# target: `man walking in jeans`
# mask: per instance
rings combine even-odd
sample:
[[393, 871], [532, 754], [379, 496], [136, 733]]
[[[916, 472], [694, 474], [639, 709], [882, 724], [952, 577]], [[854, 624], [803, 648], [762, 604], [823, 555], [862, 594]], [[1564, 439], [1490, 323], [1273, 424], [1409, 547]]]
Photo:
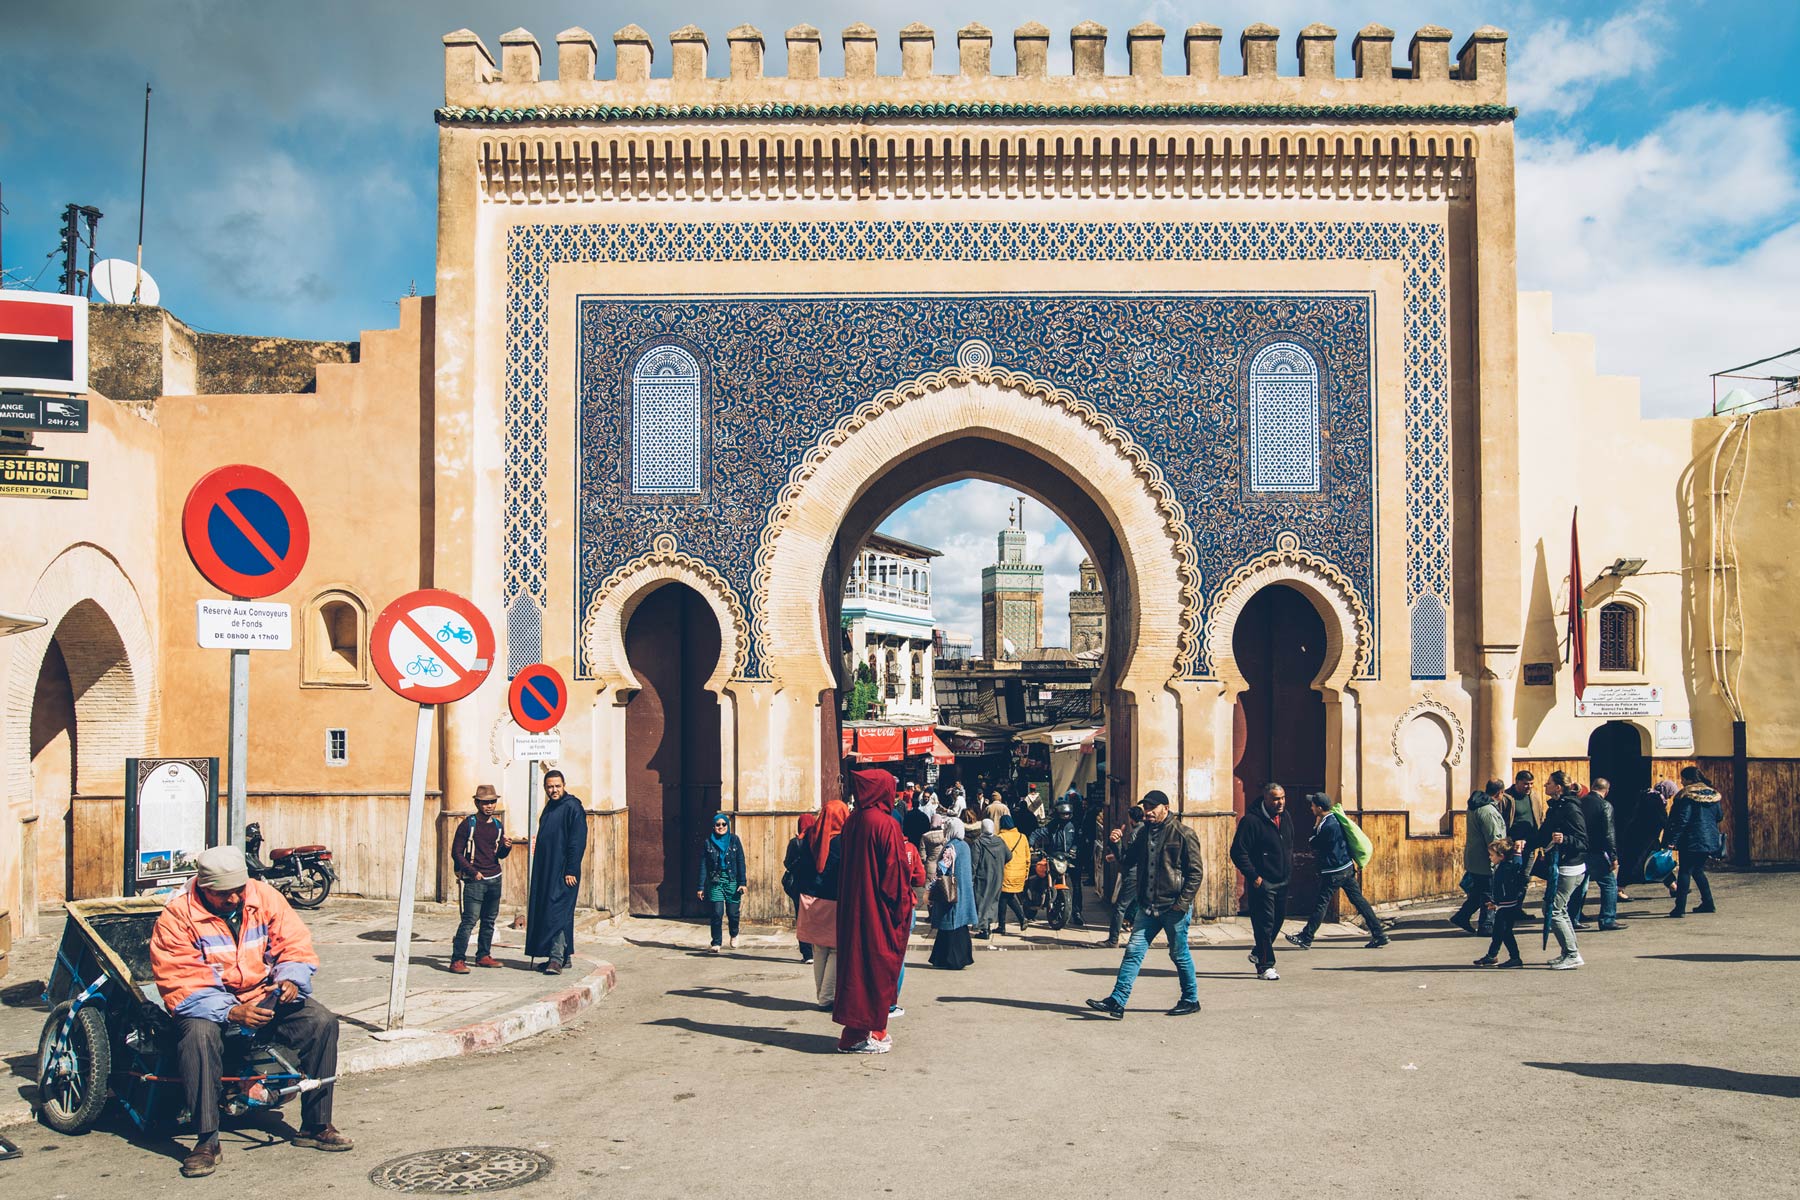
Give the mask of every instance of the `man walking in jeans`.
[[1292, 864], [1292, 849], [1287, 829], [1283, 827], [1282, 818], [1285, 807], [1285, 790], [1278, 783], [1265, 784], [1259, 801], [1249, 804], [1243, 818], [1239, 821], [1231, 849], [1231, 859], [1246, 881], [1245, 901], [1256, 944], [1250, 958], [1261, 980], [1279, 980], [1275, 967], [1274, 940], [1282, 925]]
[[1200, 843], [1192, 829], [1171, 818], [1167, 794], [1153, 789], [1142, 800], [1145, 824], [1126, 851], [1126, 870], [1135, 871], [1138, 908], [1112, 993], [1103, 999], [1087, 999], [1087, 1006], [1114, 1019], [1121, 1019], [1151, 940], [1159, 930], [1167, 936], [1170, 957], [1178, 975], [1182, 997], [1167, 1015], [1188, 1015], [1199, 1011], [1196, 973], [1188, 945], [1188, 932], [1194, 899], [1203, 877]]
[[507, 839], [502, 821], [496, 814], [499, 797], [493, 785], [480, 784], [473, 797], [478, 811], [459, 824], [451, 844], [455, 871], [461, 883], [461, 919], [453, 939], [451, 973], [469, 974], [466, 955], [471, 932], [480, 921], [477, 965], [490, 968], [502, 965], [491, 954], [493, 934], [500, 908], [503, 880], [501, 862], [522, 839]]

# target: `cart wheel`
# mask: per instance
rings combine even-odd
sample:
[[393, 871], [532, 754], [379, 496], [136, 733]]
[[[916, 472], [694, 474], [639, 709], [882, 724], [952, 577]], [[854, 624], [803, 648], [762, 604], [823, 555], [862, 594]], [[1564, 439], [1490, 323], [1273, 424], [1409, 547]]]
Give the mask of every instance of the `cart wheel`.
[[283, 893], [290, 903], [296, 908], [313, 909], [319, 907], [328, 896], [332, 885], [332, 878], [321, 866], [309, 865], [303, 870], [298, 879], [288, 884]]
[[68, 1134], [83, 1133], [97, 1120], [107, 1101], [111, 1059], [111, 1050], [103, 1012], [95, 1006], [81, 1008], [69, 1022], [71, 1003], [65, 1000], [53, 1009], [42, 1031], [38, 1055], [38, 1103], [41, 1120], [52, 1129]]

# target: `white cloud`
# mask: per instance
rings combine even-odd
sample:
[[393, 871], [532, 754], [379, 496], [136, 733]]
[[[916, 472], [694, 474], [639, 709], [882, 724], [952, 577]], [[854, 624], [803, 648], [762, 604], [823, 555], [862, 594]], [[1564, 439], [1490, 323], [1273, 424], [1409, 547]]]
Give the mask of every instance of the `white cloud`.
[[1578, 112], [1601, 88], [1648, 70], [1661, 60], [1665, 51], [1660, 39], [1670, 26], [1660, 4], [1649, 2], [1600, 22], [1589, 21], [1575, 29], [1566, 18], [1551, 18], [1519, 37], [1508, 80], [1509, 98], [1529, 115], [1547, 113], [1566, 118]]
[[[1007, 526], [1008, 507], [1019, 495], [1014, 489], [984, 481], [968, 480], [929, 491], [907, 503], [882, 524], [881, 531], [941, 550], [944, 556], [933, 563], [933, 608], [936, 624], [947, 631], [968, 634], [981, 650], [981, 570], [996, 560], [998, 533]], [[1072, 531], [1040, 504], [1027, 501], [1028, 558], [1045, 566], [1045, 642], [1052, 645], [1068, 645], [1067, 594], [1079, 584], [1078, 566], [1086, 553]]]
[[1641, 378], [1646, 416], [1697, 415], [1710, 401], [1709, 373], [1788, 348], [1796, 342], [1791, 282], [1800, 272], [1800, 167], [1795, 162], [1793, 115], [1785, 110], [1704, 107], [1679, 111], [1635, 143], [1600, 144], [1569, 136], [1519, 142], [1518, 195], [1519, 276], [1521, 288], [1555, 292], [1557, 328], [1595, 333], [1601, 370]]

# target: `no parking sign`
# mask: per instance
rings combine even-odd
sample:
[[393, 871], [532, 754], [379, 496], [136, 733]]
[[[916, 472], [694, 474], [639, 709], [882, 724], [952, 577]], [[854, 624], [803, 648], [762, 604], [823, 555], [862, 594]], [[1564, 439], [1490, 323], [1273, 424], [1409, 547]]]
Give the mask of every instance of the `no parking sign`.
[[297, 496], [279, 477], [259, 467], [231, 464], [212, 470], [195, 483], [183, 507], [182, 524], [184, 541], [193, 562], [207, 580], [231, 596], [247, 600], [265, 597], [285, 589], [297, 576], [305, 562], [310, 545], [309, 525]]
[[495, 644], [491, 625], [473, 603], [453, 593], [435, 589], [423, 589], [406, 594], [388, 605], [379, 615], [370, 634], [371, 659], [380, 678], [399, 695], [422, 705], [447, 703], [464, 698], [477, 689], [493, 667]]

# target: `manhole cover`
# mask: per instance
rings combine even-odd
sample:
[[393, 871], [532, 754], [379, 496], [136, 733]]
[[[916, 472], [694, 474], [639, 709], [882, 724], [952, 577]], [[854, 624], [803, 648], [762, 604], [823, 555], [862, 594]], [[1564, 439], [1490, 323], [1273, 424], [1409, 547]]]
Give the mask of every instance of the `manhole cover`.
[[419, 1152], [392, 1159], [371, 1170], [369, 1180], [380, 1187], [403, 1193], [449, 1195], [488, 1193], [512, 1188], [546, 1177], [553, 1161], [545, 1155], [529, 1149], [494, 1146], [467, 1146]]

